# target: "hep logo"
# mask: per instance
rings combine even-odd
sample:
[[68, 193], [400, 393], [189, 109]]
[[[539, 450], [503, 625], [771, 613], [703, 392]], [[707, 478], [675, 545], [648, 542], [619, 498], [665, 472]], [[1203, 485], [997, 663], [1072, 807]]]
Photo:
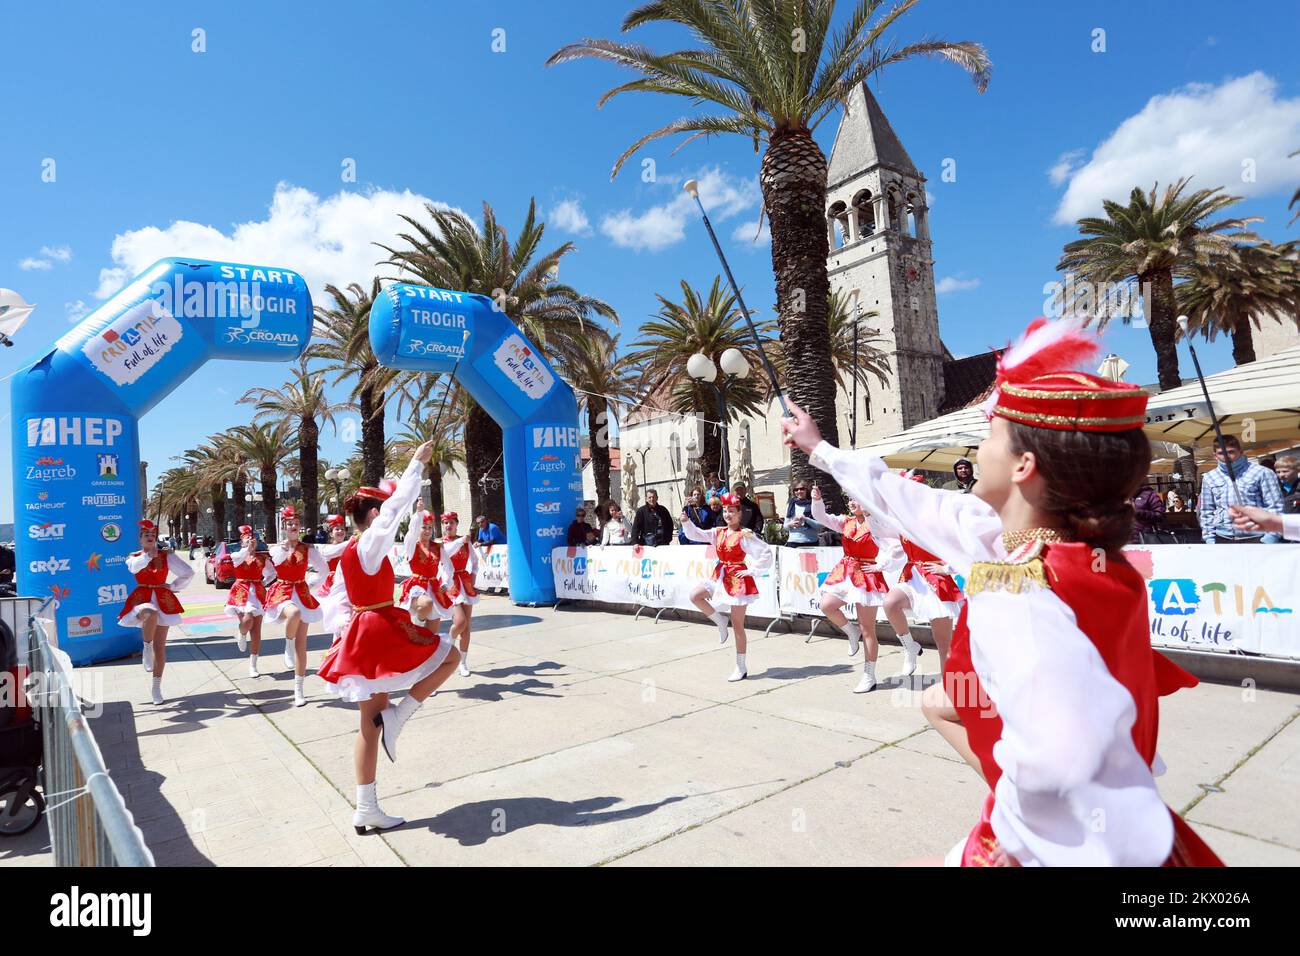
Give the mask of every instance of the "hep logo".
[[70, 559], [65, 559], [52, 557], [45, 560], [38, 560], [30, 562], [29, 568], [32, 573], [46, 573], [55, 574], [61, 572], [70, 570]]

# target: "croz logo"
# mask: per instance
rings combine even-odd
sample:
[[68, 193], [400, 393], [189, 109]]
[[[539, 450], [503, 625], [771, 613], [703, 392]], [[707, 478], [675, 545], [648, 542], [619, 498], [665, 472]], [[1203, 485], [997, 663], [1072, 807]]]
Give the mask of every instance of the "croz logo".
[[549, 502], [538, 502], [535, 506], [536, 513], [541, 514], [551, 514], [558, 513], [561, 508], [561, 503], [557, 501]]
[[562, 537], [564, 536], [564, 529], [556, 526], [545, 526], [547, 527], [538, 528], [535, 533], [538, 538], [547, 539]]
[[55, 893], [50, 898], [51, 909], [49, 919], [51, 927], [118, 927], [131, 929], [134, 936], [148, 936], [151, 931], [151, 893], [140, 893], [82, 893], [77, 885], [73, 885], [68, 893]]
[[56, 446], [112, 446], [123, 431], [123, 422], [117, 419], [97, 417], [44, 417], [26, 419], [27, 447]]
[[129, 593], [127, 584], [115, 584], [102, 586], [97, 589], [97, 602], [99, 606], [123, 603], [127, 598]]
[[29, 570], [33, 573], [46, 573], [55, 574], [70, 570], [70, 559], [52, 557], [44, 560], [35, 560], [29, 563]]
[[33, 540], [61, 540], [64, 536], [65, 524], [47, 523], [35, 525], [29, 527], [29, 538]]

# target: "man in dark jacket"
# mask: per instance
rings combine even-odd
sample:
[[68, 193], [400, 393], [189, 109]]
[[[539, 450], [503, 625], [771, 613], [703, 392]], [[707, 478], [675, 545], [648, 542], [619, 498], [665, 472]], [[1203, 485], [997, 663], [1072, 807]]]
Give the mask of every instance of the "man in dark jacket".
[[674, 529], [673, 520], [667, 508], [659, 504], [657, 491], [650, 490], [646, 492], [646, 503], [637, 510], [633, 524], [633, 543], [637, 545], [652, 546], [669, 545], [671, 541]]
[[[703, 530], [708, 530], [715, 526], [715, 516], [703, 499], [702, 493], [698, 489], [691, 492], [690, 500], [684, 510], [686, 514], [695, 525]], [[684, 545], [693, 545], [698, 543], [687, 538], [683, 530], [678, 530], [678, 542]]]
[[759, 506], [756, 501], [748, 496], [748, 488], [742, 483], [738, 482], [733, 485], [733, 491], [741, 500], [740, 506], [741, 510], [741, 527], [753, 530], [755, 534], [761, 536], [764, 529], [764, 520]]
[[967, 458], [960, 458], [953, 465], [954, 479], [942, 485], [942, 490], [955, 490], [965, 493], [970, 493], [975, 483], [973, 464]]
[[587, 543], [587, 532], [592, 526], [586, 522], [586, 512], [584, 506], [579, 506], [576, 511], [574, 520], [568, 528], [566, 536], [566, 545], [572, 547], [585, 547]]
[[1161, 495], [1149, 484], [1143, 484], [1133, 501], [1136, 517], [1131, 538], [1131, 543], [1138, 543], [1142, 533], [1151, 532], [1157, 529], [1165, 514], [1165, 504]]

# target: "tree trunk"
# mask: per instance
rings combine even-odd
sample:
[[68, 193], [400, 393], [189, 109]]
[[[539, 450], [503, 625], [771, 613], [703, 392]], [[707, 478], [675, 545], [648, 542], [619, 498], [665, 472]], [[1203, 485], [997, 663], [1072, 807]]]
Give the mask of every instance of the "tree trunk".
[[214, 537], [218, 542], [226, 536], [225, 524], [226, 516], [225, 483], [212, 486]]
[[363, 483], [370, 486], [377, 486], [384, 476], [385, 466], [385, 441], [383, 413], [371, 389], [365, 389], [360, 393], [359, 402], [362, 425]]
[[241, 477], [232, 481], [233, 518], [232, 523], [235, 529], [248, 523], [247, 518], [247, 490], [245, 478]]
[[265, 541], [269, 544], [278, 542], [276, 512], [277, 497], [276, 480], [276, 472], [274, 468], [269, 469], [262, 467], [260, 476], [262, 491], [263, 516], [265, 521], [266, 532]]
[[441, 515], [446, 510], [442, 482], [442, 470], [439, 463], [434, 462], [429, 469], [430, 485], [430, 510], [436, 517]]
[[1248, 364], [1256, 361], [1256, 356], [1253, 341], [1253, 329], [1249, 316], [1242, 316], [1231, 331], [1234, 363], [1238, 365]]
[[319, 429], [314, 418], [306, 418], [300, 423], [299, 434], [300, 447], [299, 456], [300, 483], [304, 507], [303, 528], [304, 534], [320, 526], [318, 458], [318, 449]]
[[[807, 130], [795, 129], [775, 132], [761, 162], [760, 183], [771, 228], [771, 254], [776, 283], [777, 309], [788, 395], [811, 416], [826, 441], [839, 445], [835, 400], [836, 394], [828, 316], [829, 281], [827, 273], [828, 239], [825, 209], [827, 163], [824, 155]], [[821, 489], [828, 512], [844, 513], [844, 501], [838, 485], [830, 475], [814, 470], [803, 451], [791, 449], [791, 481], [814, 480]]]
[[1138, 277], [1140, 282], [1149, 284], [1151, 291], [1151, 313], [1148, 318], [1150, 337], [1156, 354], [1159, 386], [1162, 392], [1182, 385], [1176, 345], [1176, 306], [1171, 269], [1162, 269]]
[[593, 395], [588, 397], [587, 413], [589, 436], [589, 448], [596, 490], [597, 508], [603, 518], [605, 514], [605, 507], [611, 499], [610, 474], [611, 469], [607, 403], [604, 398]]
[[[490, 521], [504, 527], [506, 523], [505, 517], [503, 471], [501, 458], [502, 448], [502, 436], [500, 428], [490, 415], [477, 404], [473, 402], [465, 426], [465, 442], [468, 477], [470, 484], [472, 514], [468, 520], [479, 514], [486, 515]], [[485, 485], [481, 480], [486, 474], [491, 480], [491, 486]]]

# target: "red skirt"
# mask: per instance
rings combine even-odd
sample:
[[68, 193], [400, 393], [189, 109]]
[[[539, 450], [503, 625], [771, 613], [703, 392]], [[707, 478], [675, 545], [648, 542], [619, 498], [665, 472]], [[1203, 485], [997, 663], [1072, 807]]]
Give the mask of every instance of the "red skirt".
[[226, 605], [227, 613], [255, 611], [259, 616], [264, 609], [267, 598], [267, 590], [261, 581], [238, 579], [232, 584]]
[[952, 576], [929, 571], [923, 568], [919, 562], [910, 562], [902, 569], [899, 584], [908, 582], [914, 571], [922, 577], [932, 590], [939, 601], [946, 603], [964, 601], [964, 596]]
[[155, 599], [161, 613], [171, 615], [180, 615], [185, 610], [172, 590], [164, 586], [155, 587], [145, 586], [138, 586], [129, 595], [118, 617], [119, 621], [136, 607], [153, 604]]
[[291, 582], [277, 579], [270, 587], [265, 604], [268, 610], [288, 601], [295, 593], [305, 610], [313, 610], [319, 608], [319, 603], [311, 593], [305, 581]]
[[407, 689], [440, 666], [450, 652], [451, 641], [430, 628], [417, 626], [411, 621], [410, 614], [392, 605], [354, 613], [346, 631], [331, 649], [318, 671], [318, 676], [332, 687], [338, 695], [353, 702], [363, 701], [378, 693], [388, 693]]
[[832, 587], [847, 581], [855, 587], [864, 591], [883, 594], [888, 592], [889, 586], [882, 571], [864, 571], [859, 559], [846, 555], [832, 570], [824, 582], [824, 586]]
[[401, 607], [409, 607], [412, 590], [417, 587], [421, 588], [440, 608], [447, 609], [452, 606], [452, 601], [435, 579], [422, 576], [413, 576], [406, 579], [403, 583], [397, 604]]

